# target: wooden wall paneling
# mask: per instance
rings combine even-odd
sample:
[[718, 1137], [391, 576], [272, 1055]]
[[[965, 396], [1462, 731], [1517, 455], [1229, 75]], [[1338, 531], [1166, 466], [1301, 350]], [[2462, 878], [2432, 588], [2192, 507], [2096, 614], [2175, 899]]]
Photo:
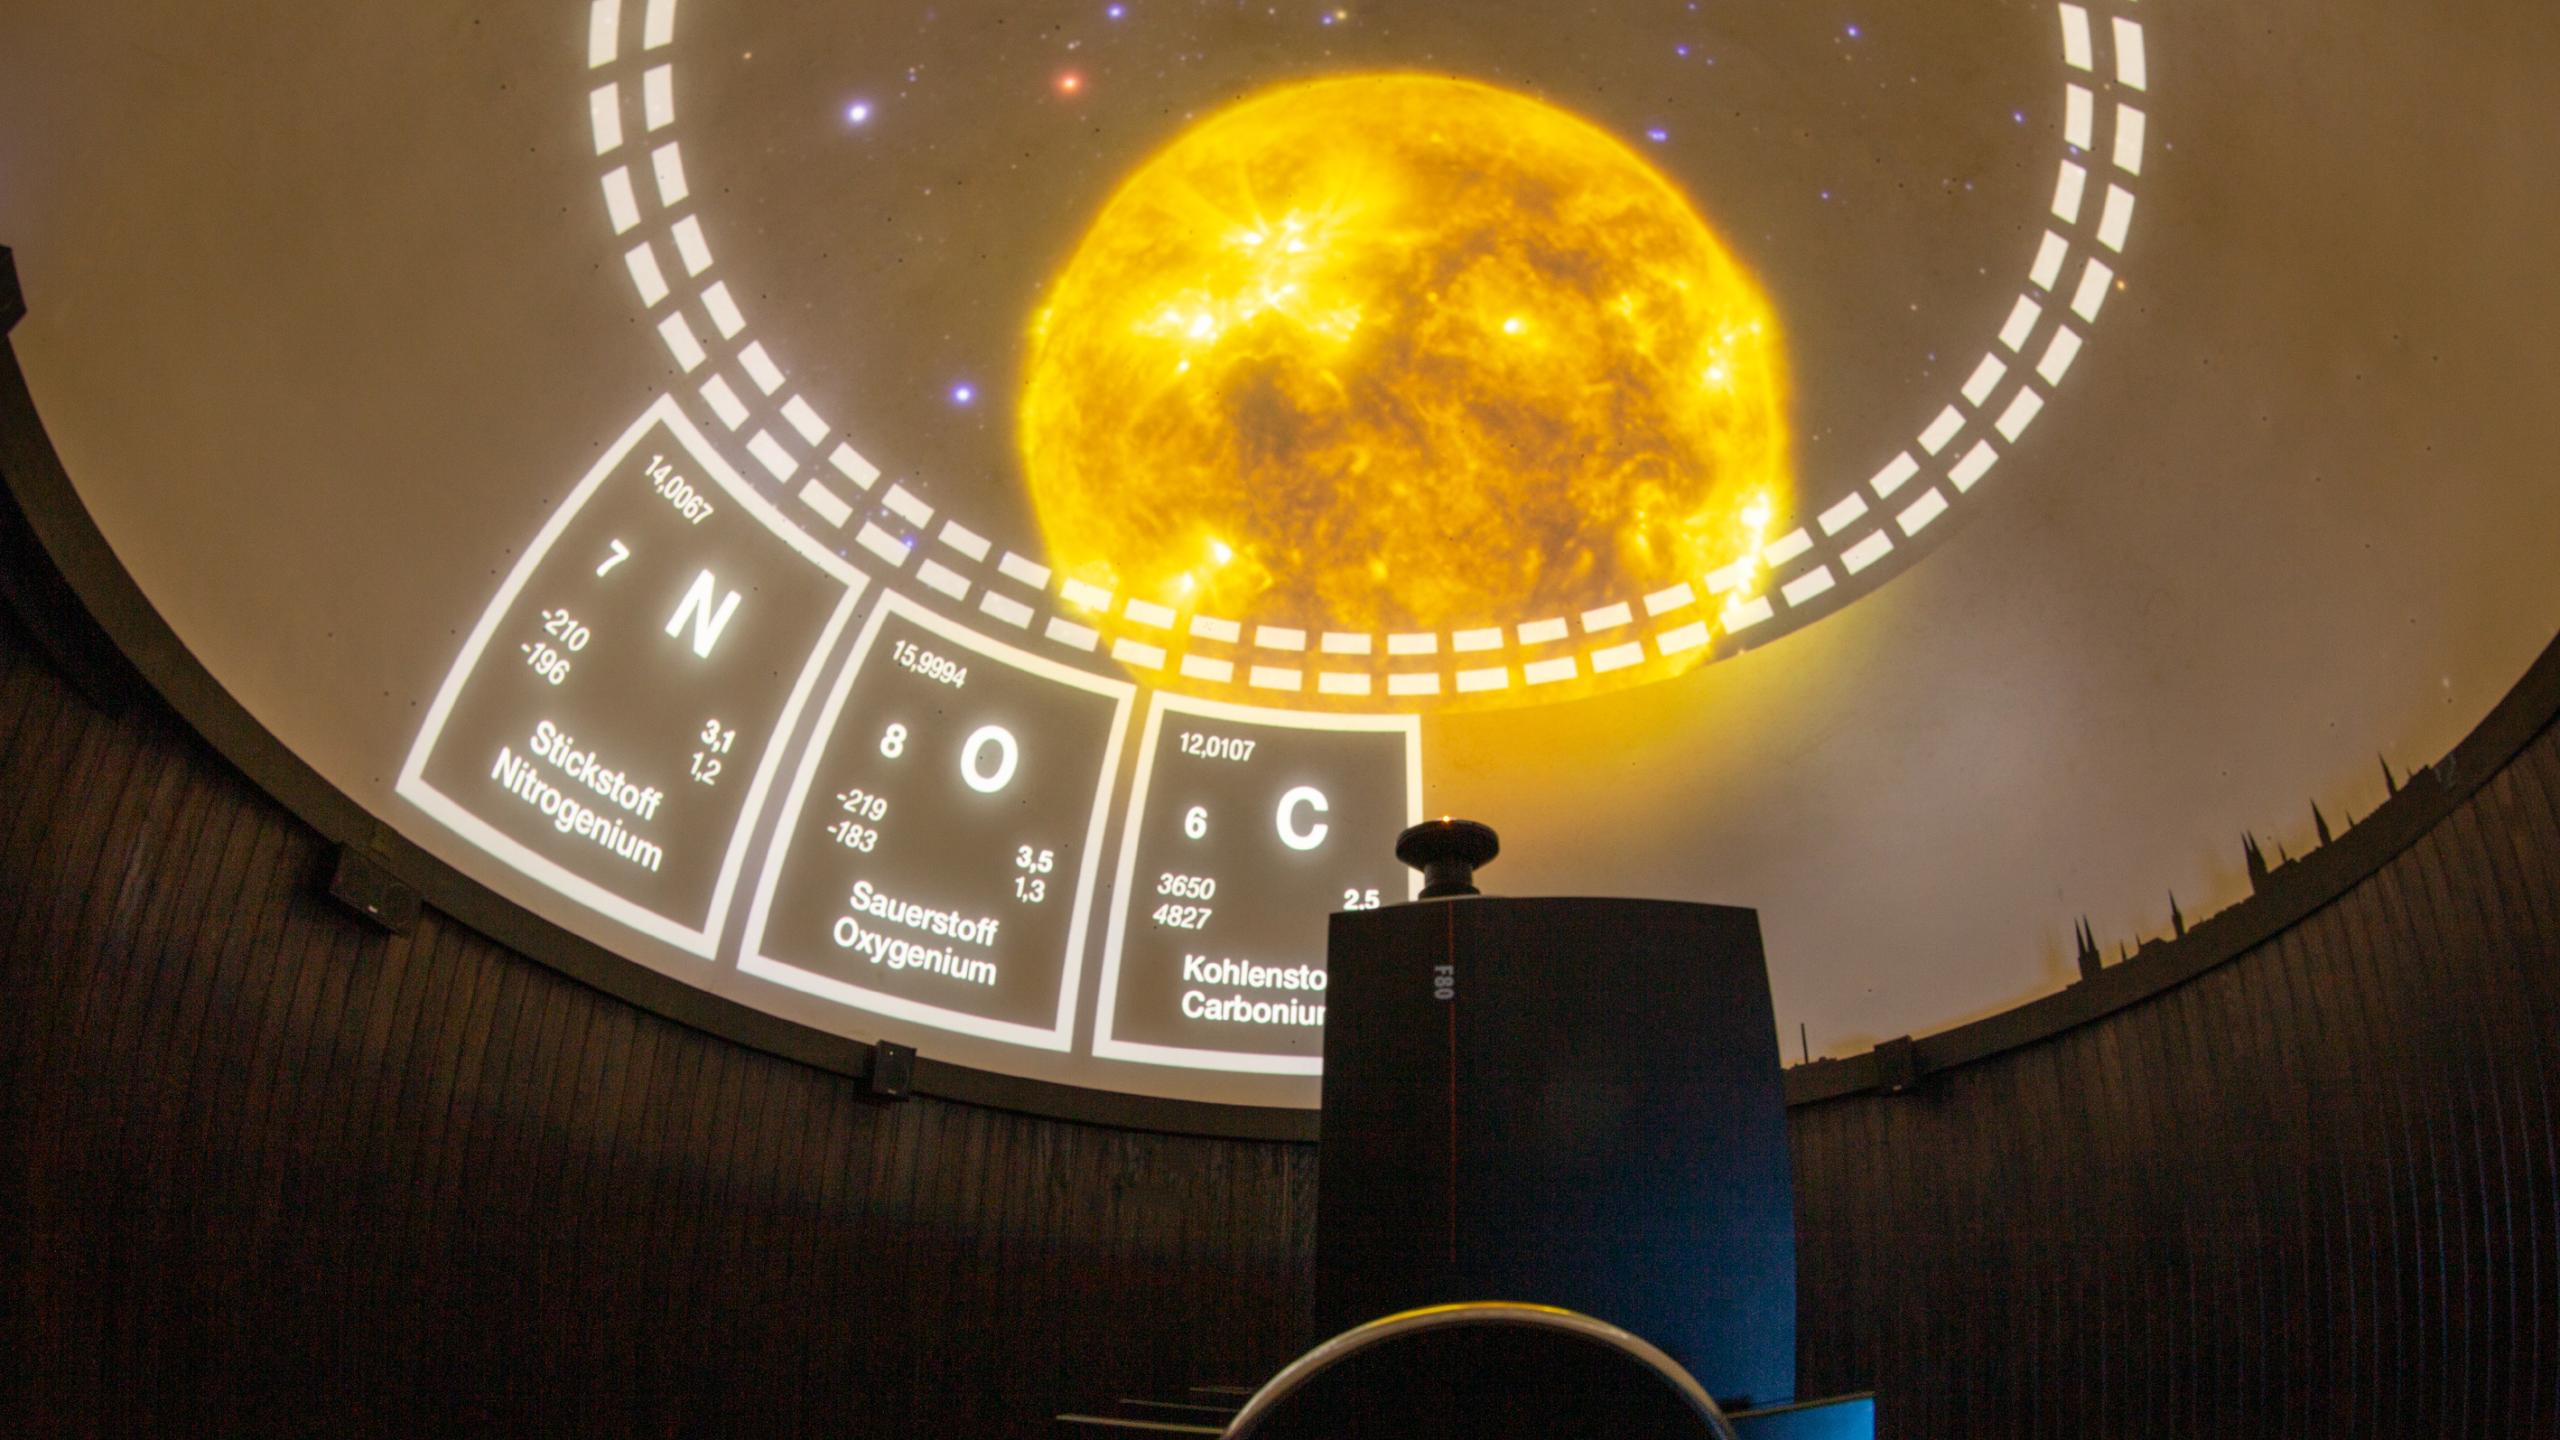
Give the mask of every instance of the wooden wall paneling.
[[1284, 1146], [1115, 1132], [932, 1101], [877, 1103], [851, 1081], [708, 1038], [563, 980], [429, 914], [409, 937], [379, 935], [315, 898], [322, 847], [163, 716], [96, 717], [13, 651], [0, 661], [0, 1065], [9, 1275], [25, 1304], [10, 1333], [23, 1364], [8, 1410], [49, 1433], [406, 1433], [455, 1425], [493, 1432], [1045, 1434], [1060, 1384], [1088, 1373], [1183, 1385], [1192, 1359], [1276, 1369], [1302, 1331], [1307, 1158]]
[[[316, 897], [325, 846], [157, 709], [101, 717], [11, 641], [0, 641], [0, 1259], [11, 1287], [9, 1417], [41, 1433], [784, 1433], [1040, 1435], [1056, 1405], [1266, 1375], [1307, 1343], [1314, 1159], [1308, 1147], [1116, 1131], [927, 1099], [883, 1104], [848, 1079], [714, 1039], [566, 980], [430, 912], [409, 937], [380, 935]], [[2257, 949], [2097, 1022], [1936, 1075], [1908, 1096], [1849, 1095], [1795, 1111], [1805, 1392], [1878, 1387], [1887, 1434], [1934, 1436], [2560, 1434], [2560, 743], [2547, 733], [2395, 860]]]
[[[2096, 1024], [1932, 1078], [1912, 1095], [1827, 1101], [1795, 1112], [1807, 1309], [1800, 1376], [1809, 1391], [1877, 1384], [1893, 1434], [2129, 1434], [2149, 1423], [2196, 1435], [2560, 1433], [2553, 1411], [2560, 1186], [2549, 1097], [2560, 1046], [2560, 973], [2555, 973], [2560, 747], [2548, 734], [2398, 860], [2254, 952]], [[1971, 1167], [1985, 1184], [1944, 1187], [1921, 1156]], [[1888, 1255], [1892, 1245], [1944, 1249], [1946, 1264]]]

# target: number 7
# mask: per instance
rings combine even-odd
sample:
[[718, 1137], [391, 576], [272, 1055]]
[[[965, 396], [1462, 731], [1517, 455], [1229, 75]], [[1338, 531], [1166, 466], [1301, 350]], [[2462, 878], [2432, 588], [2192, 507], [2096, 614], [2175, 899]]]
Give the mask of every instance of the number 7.
[[616, 538], [608, 541], [614, 553], [594, 572], [598, 577], [602, 577], [614, 567], [630, 557], [631, 552], [625, 544]]

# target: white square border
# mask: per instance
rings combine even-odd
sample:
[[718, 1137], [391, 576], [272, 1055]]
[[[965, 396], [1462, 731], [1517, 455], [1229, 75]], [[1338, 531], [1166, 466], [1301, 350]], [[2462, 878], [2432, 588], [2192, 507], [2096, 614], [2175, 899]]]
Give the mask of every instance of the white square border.
[[[935, 614], [897, 592], [884, 589], [827, 696], [784, 801], [750, 907], [739, 959], [740, 972], [853, 1008], [996, 1041], [1062, 1053], [1070, 1049], [1090, 912], [1107, 833], [1108, 807], [1138, 686], [1130, 682], [1096, 675], [1020, 649]], [[1062, 967], [1056, 1022], [1051, 1029], [985, 1018], [836, 980], [760, 953], [773, 899], [819, 761], [833, 735], [855, 678], [890, 614], [905, 618], [962, 647], [1037, 676], [1116, 699], [1087, 829]]]
[[[1280, 727], [1334, 731], [1401, 731], [1406, 737], [1407, 825], [1419, 823], [1423, 812], [1420, 715], [1335, 715], [1265, 709], [1159, 692], [1152, 698], [1125, 818], [1112, 912], [1106, 934], [1092, 1053], [1098, 1058], [1216, 1071], [1314, 1076], [1322, 1073], [1322, 1057], [1196, 1049], [1118, 1040], [1112, 1036], [1112, 1021], [1132, 895], [1138, 835], [1164, 718], [1169, 713]], [[1408, 900], [1417, 895], [1422, 881], [1418, 873], [1408, 876]]]
[[[832, 653], [869, 578], [812, 540], [737, 474], [669, 395], [661, 395], [597, 461], [538, 533], [481, 616], [443, 682], [401, 768], [394, 792], [452, 831], [527, 877], [624, 926], [709, 961], [727, 916], [747, 849], [787, 743], [827, 656]], [[423, 770], [457, 701], [501, 620], [559, 537], [604, 481], [651, 429], [664, 424], [691, 459], [746, 511], [847, 588], [802, 667], [763, 754], [724, 855], [706, 922], [700, 930], [640, 906], [577, 874], [500, 831], [424, 780]]]

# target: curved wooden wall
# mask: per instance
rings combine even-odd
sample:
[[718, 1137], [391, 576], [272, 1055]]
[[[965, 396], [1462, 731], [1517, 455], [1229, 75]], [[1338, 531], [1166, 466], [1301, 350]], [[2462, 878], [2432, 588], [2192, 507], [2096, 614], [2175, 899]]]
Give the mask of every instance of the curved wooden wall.
[[1047, 1435], [1060, 1404], [1267, 1376], [1308, 1344], [1313, 1148], [1114, 1131], [927, 1099], [873, 1102], [852, 1081], [712, 1038], [586, 989], [429, 913], [410, 938], [382, 937], [321, 898], [322, 845], [155, 706], [104, 720], [12, 638], [0, 647], [0, 1282], [9, 1292], [13, 1434], [138, 1434]]
[[2062, 1036], [1933, 1077], [1911, 1093], [1831, 1101], [1791, 1111], [1798, 1186], [1802, 1386], [1809, 1394], [1875, 1387], [1886, 1433], [1903, 1436], [2560, 1436], [2560, 974], [2560, 732], [2548, 731], [2413, 847], [2299, 925], [2177, 989]]
[[[317, 896], [324, 847], [156, 704], [102, 717], [11, 635], [0, 643], [0, 1266], [7, 1417], [17, 1433], [1044, 1435], [1058, 1406], [1266, 1376], [1308, 1343], [1312, 1149], [1110, 1130], [927, 1099], [882, 1105], [846, 1079], [708, 1036], [583, 987], [432, 914], [406, 940], [380, 937]], [[1795, 1110], [1804, 1393], [1877, 1388], [1887, 1435], [2560, 1436], [2560, 739], [2546, 733], [2409, 851], [2292, 930], [2170, 993], [2041, 1043], [1928, 1077], [1912, 1094], [1851, 1096]]]

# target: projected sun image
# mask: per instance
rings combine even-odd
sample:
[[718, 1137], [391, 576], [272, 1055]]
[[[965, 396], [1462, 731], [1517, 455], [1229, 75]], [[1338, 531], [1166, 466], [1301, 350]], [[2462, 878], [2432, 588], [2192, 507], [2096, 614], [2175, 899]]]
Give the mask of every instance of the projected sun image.
[[1679, 190], [1609, 133], [1553, 106], [1479, 82], [1384, 73], [1276, 87], [1196, 123], [1133, 173], [1103, 207], [1031, 320], [1017, 440], [1050, 553], [1070, 575], [1177, 609], [1341, 630], [1432, 630], [1572, 611], [1692, 579], [1751, 551], [1791, 497], [1782, 333], [1769, 301]]

